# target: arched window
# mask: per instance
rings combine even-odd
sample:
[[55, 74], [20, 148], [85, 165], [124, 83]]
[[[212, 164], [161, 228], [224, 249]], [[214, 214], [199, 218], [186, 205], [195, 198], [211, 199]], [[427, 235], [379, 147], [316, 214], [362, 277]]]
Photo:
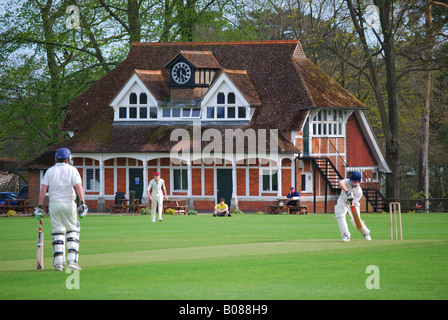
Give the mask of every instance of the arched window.
[[137, 97], [136, 93], [131, 93], [129, 97], [129, 103], [132, 104], [137, 104]]
[[146, 93], [141, 93], [140, 96], [140, 104], [147, 104], [147, 97]]
[[236, 100], [235, 98], [235, 94], [232, 92], [230, 92], [227, 97], [228, 101], [228, 104], [235, 104]]
[[217, 100], [217, 104], [225, 104], [225, 97], [224, 93], [218, 93]]

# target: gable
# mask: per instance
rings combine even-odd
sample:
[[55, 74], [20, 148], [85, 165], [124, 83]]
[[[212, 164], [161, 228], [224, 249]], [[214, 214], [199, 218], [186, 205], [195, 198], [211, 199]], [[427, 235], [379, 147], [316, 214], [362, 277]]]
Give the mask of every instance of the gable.
[[111, 102], [110, 106], [114, 107], [122, 105], [126, 105], [129, 104], [129, 97], [131, 93], [135, 93], [138, 97], [142, 93], [146, 94], [148, 98], [148, 103], [153, 106], [157, 106], [157, 102], [156, 99], [149, 89], [143, 82], [139, 77], [137, 73], [134, 73], [124, 86], [118, 93]]
[[223, 71], [212, 84], [202, 101], [202, 106], [212, 105], [216, 104], [218, 94], [222, 93], [226, 96], [230, 93], [235, 93], [235, 105], [240, 106], [256, 106], [260, 105], [260, 102], [254, 91], [250, 80], [245, 71], [228, 70], [223, 70]]

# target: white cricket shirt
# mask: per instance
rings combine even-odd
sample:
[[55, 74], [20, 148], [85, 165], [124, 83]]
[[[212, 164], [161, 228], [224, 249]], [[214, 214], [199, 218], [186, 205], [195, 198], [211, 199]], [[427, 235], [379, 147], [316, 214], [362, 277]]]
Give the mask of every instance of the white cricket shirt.
[[165, 184], [163, 179], [159, 179], [159, 183], [158, 181], [157, 183], [155, 179], [152, 179], [149, 184], [147, 190], [149, 191], [151, 188], [151, 196], [154, 195], [154, 196], [159, 195], [163, 195], [162, 187], [164, 189], [166, 189]]
[[76, 200], [76, 193], [74, 189], [75, 185], [82, 183], [82, 180], [78, 171], [75, 167], [65, 163], [58, 163], [54, 165], [54, 166], [47, 170], [43, 178], [42, 183], [44, 185], [48, 185], [48, 194], [51, 201], [55, 201], [68, 202]]
[[[353, 188], [351, 184], [350, 179], [344, 179], [343, 181], [348, 191], [353, 193], [354, 199], [353, 198], [353, 203], [357, 203], [361, 200], [363, 193], [362, 194], [362, 189], [359, 185], [354, 188]], [[345, 191], [341, 190], [341, 192], [340, 197], [346, 201], [347, 201], [347, 196]]]

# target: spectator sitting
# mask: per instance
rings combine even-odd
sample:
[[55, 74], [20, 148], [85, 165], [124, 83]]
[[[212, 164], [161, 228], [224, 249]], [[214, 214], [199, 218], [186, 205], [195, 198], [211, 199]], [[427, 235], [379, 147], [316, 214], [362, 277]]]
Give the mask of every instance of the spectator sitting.
[[295, 199], [294, 198], [300, 198], [300, 195], [298, 191], [296, 191], [294, 187], [291, 187], [290, 189], [290, 193], [288, 193], [287, 198], [292, 199], [294, 199], [294, 200], [288, 202], [287, 205], [290, 206], [298, 206], [298, 199], [297, 200]]
[[221, 198], [219, 203], [214, 207], [214, 211], [215, 210], [213, 215], [214, 217], [219, 216], [231, 216], [229, 213], [229, 209], [227, 204], [225, 204], [225, 199], [223, 198]]

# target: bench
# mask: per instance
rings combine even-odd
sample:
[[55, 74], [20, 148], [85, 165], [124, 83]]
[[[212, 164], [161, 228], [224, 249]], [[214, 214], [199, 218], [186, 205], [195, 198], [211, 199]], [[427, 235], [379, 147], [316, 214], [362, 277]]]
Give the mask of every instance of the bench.
[[163, 211], [164, 213], [166, 209], [170, 208], [175, 210], [175, 214], [178, 215], [187, 215], [187, 208], [186, 201], [184, 200], [169, 200], [163, 202]]
[[[111, 214], [123, 213], [124, 212], [128, 215], [131, 208], [129, 204], [130, 200], [128, 199], [118, 199], [116, 204], [110, 206], [111, 212]], [[142, 204], [140, 204], [140, 200], [135, 198], [134, 203], [134, 207], [133, 212], [139, 214], [142, 209], [147, 207], [146, 205]]]
[[282, 205], [269, 205], [268, 208], [268, 213], [271, 214], [280, 214], [283, 212], [288, 212], [288, 214], [298, 214], [303, 215], [307, 214], [307, 206], [300, 205], [296, 206]]
[[119, 213], [122, 214], [124, 210], [128, 215], [129, 211], [129, 206], [123, 204], [119, 204], [117, 205], [112, 205], [110, 206], [111, 212], [111, 214], [115, 214]]

